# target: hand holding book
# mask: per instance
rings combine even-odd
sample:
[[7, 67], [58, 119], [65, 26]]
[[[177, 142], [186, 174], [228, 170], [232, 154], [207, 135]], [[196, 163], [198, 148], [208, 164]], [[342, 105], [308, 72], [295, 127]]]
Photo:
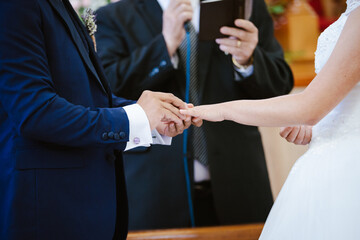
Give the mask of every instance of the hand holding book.
[[216, 41], [219, 45], [220, 50], [224, 52], [233, 56], [234, 64], [238, 67], [238, 65], [248, 65], [252, 64], [252, 56], [255, 49], [258, 43], [258, 30], [255, 25], [251, 22], [246, 20], [241, 19], [237, 19], [234, 23], [235, 23], [235, 27], [221, 27], [220, 32], [228, 37], [221, 38], [217, 38]]
[[252, 0], [205, 0], [201, 1], [200, 8], [200, 23], [199, 40], [212, 40], [224, 36], [218, 30], [223, 26], [229, 26], [234, 27], [234, 21], [237, 19], [249, 19], [252, 11]]
[[236, 67], [241, 68], [252, 63], [252, 56], [258, 42], [258, 30], [254, 24], [247, 20], [250, 18], [252, 10], [252, 0], [206, 0], [201, 2], [200, 15], [200, 28], [199, 37], [200, 41], [214, 40], [218, 43], [220, 48], [224, 53], [232, 55], [234, 64]]

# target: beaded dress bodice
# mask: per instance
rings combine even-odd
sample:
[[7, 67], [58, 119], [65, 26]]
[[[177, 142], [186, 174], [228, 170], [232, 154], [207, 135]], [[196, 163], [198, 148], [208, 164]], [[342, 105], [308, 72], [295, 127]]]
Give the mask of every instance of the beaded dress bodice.
[[[360, 84], [358, 83], [344, 99], [339, 104], [339, 105], [335, 108], [313, 128], [313, 134], [312, 143], [310, 144], [310, 148], [317, 146], [321, 146], [330, 144], [335, 146], [337, 142], [342, 140], [342, 139], [356, 136], [360, 138]], [[319, 73], [329, 58], [338, 40], [350, 13], [355, 9], [360, 6], [360, 0], [347, 0], [347, 10], [341, 15], [339, 19], [330, 26], [322, 33], [318, 39], [317, 49], [315, 55], [315, 72]]]
[[315, 53], [315, 72], [318, 73], [322, 68], [325, 64], [329, 58], [336, 44], [346, 22], [349, 14], [360, 5], [360, 0], [347, 0], [347, 8], [345, 12], [339, 17], [339, 19], [322, 32], [318, 39], [317, 49]]

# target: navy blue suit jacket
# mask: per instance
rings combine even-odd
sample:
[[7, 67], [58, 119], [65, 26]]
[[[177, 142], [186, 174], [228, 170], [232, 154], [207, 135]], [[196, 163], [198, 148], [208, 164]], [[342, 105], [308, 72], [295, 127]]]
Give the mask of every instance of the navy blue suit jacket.
[[127, 230], [127, 203], [123, 172], [121, 151], [125, 148], [129, 132], [128, 119], [123, 107], [134, 102], [112, 96], [90, 39], [80, 21], [67, 0], [0, 0], [0, 169], [0, 239], [6, 240], [19, 239], [62, 239], [125, 239]]

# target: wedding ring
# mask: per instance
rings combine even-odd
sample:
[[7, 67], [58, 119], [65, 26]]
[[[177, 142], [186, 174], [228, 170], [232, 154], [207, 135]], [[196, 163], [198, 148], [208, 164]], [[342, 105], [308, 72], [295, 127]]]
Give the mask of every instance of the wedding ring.
[[227, 55], [230, 54], [228, 52], [224, 52], [226, 56]]
[[239, 40], [237, 42], [237, 47], [240, 48], [242, 42]]

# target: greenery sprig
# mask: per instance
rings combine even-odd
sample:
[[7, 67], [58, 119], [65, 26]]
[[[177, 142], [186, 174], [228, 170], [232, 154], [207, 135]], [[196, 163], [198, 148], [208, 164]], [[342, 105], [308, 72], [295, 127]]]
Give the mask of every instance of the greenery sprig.
[[84, 23], [87, 29], [90, 36], [92, 36], [96, 33], [97, 29], [96, 20], [96, 15], [95, 15], [93, 10], [89, 8], [87, 8], [82, 16], [81, 16]]
[[95, 34], [97, 30], [96, 19], [96, 15], [95, 15], [93, 10], [89, 8], [87, 8], [81, 16], [82, 19], [92, 40], [93, 42], [95, 51], [97, 51], [96, 43]]

